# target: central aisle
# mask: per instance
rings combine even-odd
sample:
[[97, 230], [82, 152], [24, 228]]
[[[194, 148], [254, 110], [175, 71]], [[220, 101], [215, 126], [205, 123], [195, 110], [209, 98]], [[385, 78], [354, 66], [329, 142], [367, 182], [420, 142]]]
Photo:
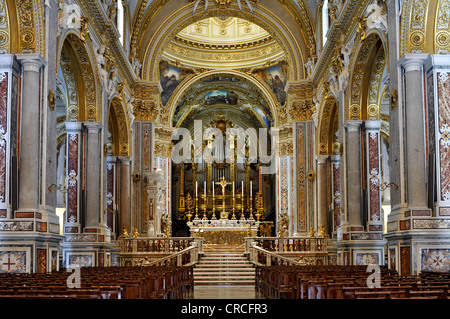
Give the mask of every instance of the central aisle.
[[194, 269], [194, 288], [193, 299], [257, 299], [259, 298], [255, 285], [255, 270], [245, 254], [245, 250], [243, 245], [204, 245], [204, 255], [200, 258], [199, 262]]
[[223, 286], [195, 286], [194, 288], [193, 299], [263, 299], [256, 290], [254, 286]]

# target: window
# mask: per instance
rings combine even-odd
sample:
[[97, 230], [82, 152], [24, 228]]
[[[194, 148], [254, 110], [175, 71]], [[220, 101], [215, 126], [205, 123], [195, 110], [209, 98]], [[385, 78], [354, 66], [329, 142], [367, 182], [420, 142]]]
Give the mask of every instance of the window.
[[124, 9], [123, 5], [122, 0], [118, 0], [117, 3], [117, 28], [119, 32], [119, 40], [123, 46], [124, 34]]
[[323, 4], [322, 11], [322, 46], [325, 46], [325, 44], [327, 40], [327, 34], [329, 27], [328, 3], [328, 0], [325, 0]]

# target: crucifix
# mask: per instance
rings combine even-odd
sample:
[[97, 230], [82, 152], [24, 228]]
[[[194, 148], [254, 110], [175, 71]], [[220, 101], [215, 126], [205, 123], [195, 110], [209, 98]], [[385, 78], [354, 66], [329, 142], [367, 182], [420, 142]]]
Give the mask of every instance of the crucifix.
[[220, 185], [222, 188], [223, 206], [222, 212], [221, 215], [221, 219], [227, 219], [227, 215], [225, 211], [225, 186], [233, 184], [230, 182], [226, 182], [224, 175], [220, 181], [215, 183], [216, 185]]

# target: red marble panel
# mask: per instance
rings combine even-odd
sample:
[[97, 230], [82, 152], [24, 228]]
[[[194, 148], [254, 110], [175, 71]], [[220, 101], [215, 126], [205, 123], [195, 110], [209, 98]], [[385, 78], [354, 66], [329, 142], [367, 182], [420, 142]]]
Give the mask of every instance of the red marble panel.
[[0, 218], [7, 218], [7, 210], [5, 209], [1, 209], [0, 212]]
[[350, 253], [348, 252], [344, 252], [343, 255], [343, 265], [350, 265]]
[[8, 74], [8, 72], [0, 73], [0, 202], [4, 203], [6, 199], [6, 176], [7, 170], [6, 166], [7, 156], [7, 146], [8, 144], [7, 133], [8, 125], [7, 127], [8, 105]]
[[402, 247], [400, 248], [400, 252], [401, 272], [400, 272], [402, 276], [410, 276], [411, 272], [411, 266], [410, 247], [408, 246], [404, 247]]
[[409, 230], [410, 228], [410, 220], [400, 220], [400, 230]]
[[144, 171], [149, 173], [151, 169], [150, 164], [150, 145], [151, 147], [150, 140], [150, 131], [151, 125], [149, 124], [145, 124], [147, 125], [143, 125], [143, 159]]
[[115, 201], [113, 196], [114, 192], [115, 169], [114, 165], [108, 163], [107, 168], [107, 225], [111, 231], [113, 227], [113, 214]]
[[444, 72], [440, 72], [437, 79], [438, 83], [438, 92], [439, 114], [439, 133], [440, 173], [440, 186], [441, 192], [440, 196], [442, 201], [450, 201], [450, 128], [450, 73]]
[[412, 216], [431, 216], [431, 210], [412, 210]]
[[306, 218], [306, 200], [305, 196], [306, 194], [305, 190], [306, 174], [306, 168], [305, 135], [305, 124], [301, 123], [298, 123], [296, 132], [297, 138], [297, 177], [298, 178], [296, 187], [297, 191], [297, 195], [298, 225], [298, 231], [307, 231]]
[[341, 214], [341, 208], [340, 204], [341, 200], [340, 187], [340, 163], [333, 163], [333, 184], [334, 194], [333, 198], [334, 204], [334, 229], [335, 231], [338, 226], [340, 226]]
[[369, 231], [382, 231], [382, 225], [369, 225]]
[[56, 251], [52, 251], [51, 256], [51, 270], [52, 272], [56, 272], [58, 268], [57, 269], [58, 261], [58, 252]]
[[76, 178], [78, 174], [78, 135], [74, 134], [68, 134], [68, 174], [69, 180], [67, 190], [67, 221], [72, 223], [78, 220], [77, 214], [78, 206], [78, 189], [77, 182]]
[[79, 228], [77, 227], [65, 227], [65, 231], [63, 232], [68, 233], [77, 233], [79, 232]]
[[389, 249], [389, 269], [395, 270], [396, 268], [396, 260], [395, 249]]
[[381, 220], [380, 215], [380, 207], [381, 203], [380, 201], [379, 168], [379, 133], [371, 132], [368, 139], [369, 141], [368, 145], [369, 151], [369, 175], [372, 176], [370, 180], [370, 189], [369, 187], [370, 195], [370, 220], [377, 221]]
[[39, 273], [46, 273], [47, 257], [47, 250], [45, 249], [37, 249], [37, 257], [36, 272]]
[[15, 214], [15, 218], [34, 218], [34, 212], [20, 212], [16, 211]]
[[47, 232], [47, 223], [45, 222], [36, 222], [36, 231], [41, 232]]

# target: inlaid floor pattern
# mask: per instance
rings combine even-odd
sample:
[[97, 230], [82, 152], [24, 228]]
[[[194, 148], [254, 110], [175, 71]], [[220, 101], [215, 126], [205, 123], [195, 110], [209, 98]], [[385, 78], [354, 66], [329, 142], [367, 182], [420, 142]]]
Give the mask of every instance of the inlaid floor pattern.
[[255, 286], [255, 269], [244, 254], [245, 250], [244, 246], [216, 245], [204, 245], [204, 256], [202, 256], [194, 269], [194, 286], [213, 285], [251, 286]]

